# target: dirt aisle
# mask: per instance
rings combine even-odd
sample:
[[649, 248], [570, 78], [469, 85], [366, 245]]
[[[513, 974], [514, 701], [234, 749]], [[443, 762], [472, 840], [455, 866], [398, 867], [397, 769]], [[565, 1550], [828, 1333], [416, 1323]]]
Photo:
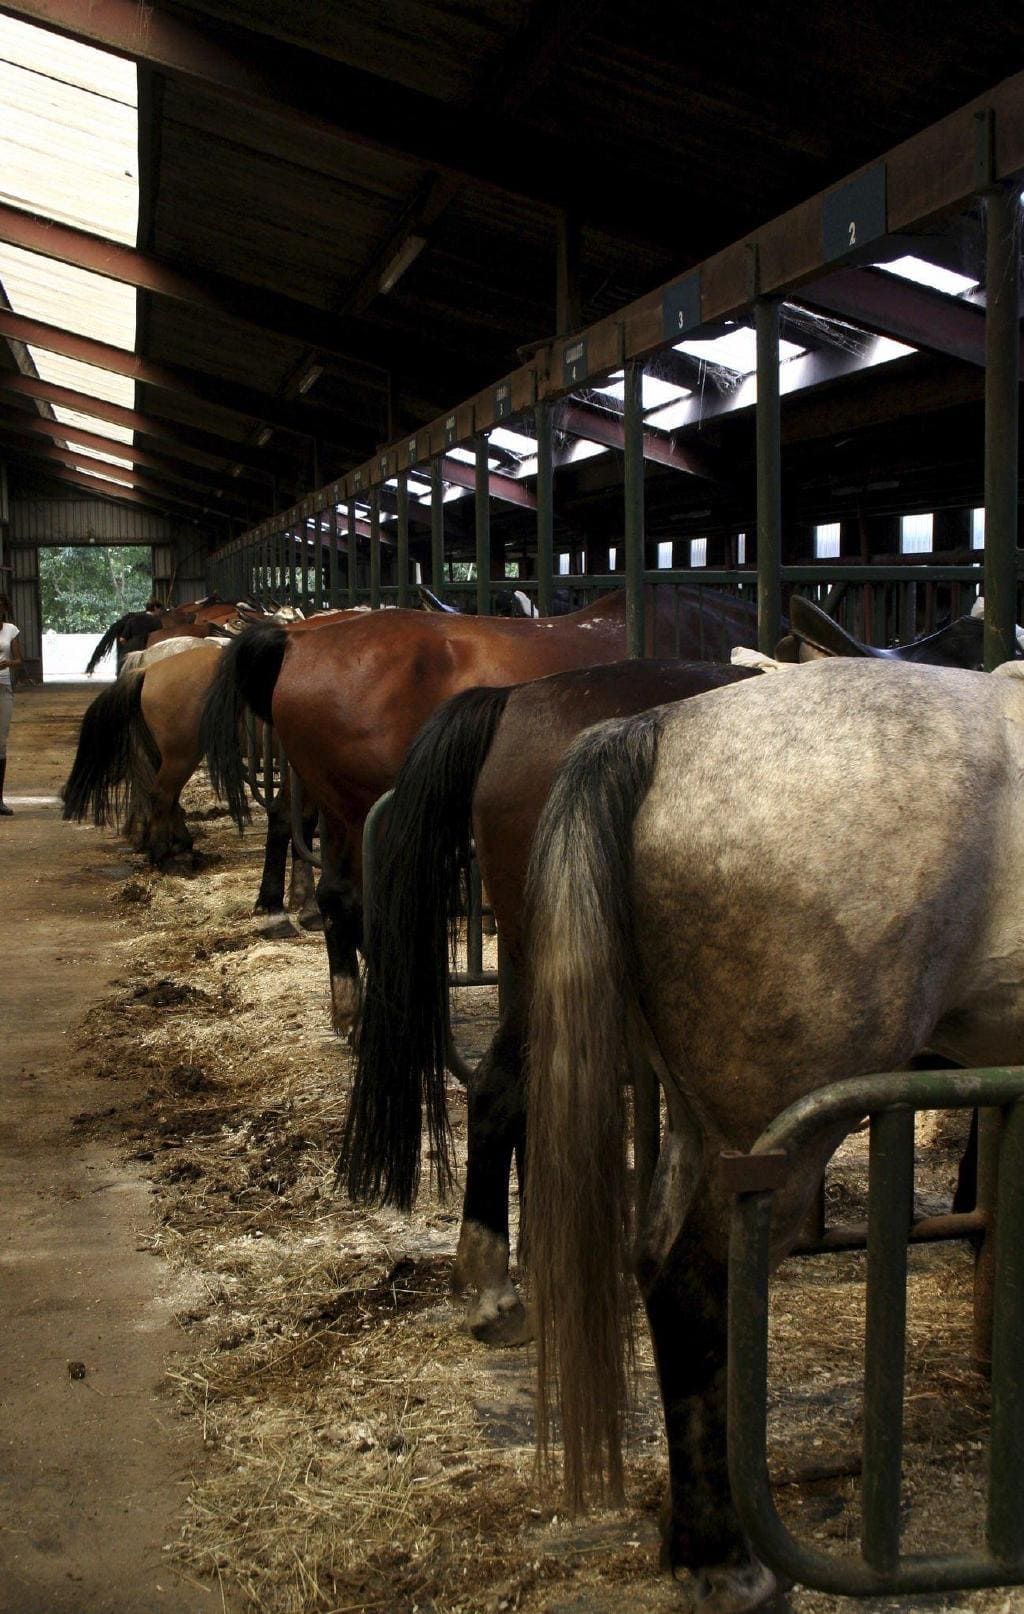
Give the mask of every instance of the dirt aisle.
[[[104, 1106], [104, 1082], [75, 1076], [67, 1030], [100, 995], [115, 971], [116, 912], [110, 897], [125, 872], [105, 835], [62, 823], [56, 792], [69, 767], [80, 715], [95, 689], [52, 686], [17, 697], [7, 794], [16, 816], [0, 821], [0, 895], [4, 924], [0, 974], [0, 1252], [4, 1320], [0, 1336], [0, 1609], [5, 1614], [186, 1614], [220, 1608], [221, 1597], [174, 1574], [164, 1545], [174, 1538], [190, 1466], [199, 1457], [191, 1430], [183, 1434], [159, 1389], [166, 1360], [179, 1342], [168, 1273], [145, 1249], [152, 1218], [149, 1186], [96, 1144], [76, 1135], [74, 1116]], [[84, 1363], [85, 1377], [73, 1378], [70, 1363]]]

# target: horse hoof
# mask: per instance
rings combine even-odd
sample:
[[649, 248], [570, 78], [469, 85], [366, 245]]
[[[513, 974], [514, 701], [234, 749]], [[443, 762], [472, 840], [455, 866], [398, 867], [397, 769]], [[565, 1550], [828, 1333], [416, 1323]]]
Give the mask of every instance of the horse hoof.
[[331, 977], [332, 1023], [334, 1032], [339, 1036], [350, 1037], [353, 1031], [359, 1005], [359, 981], [351, 976], [339, 975]]
[[772, 1571], [757, 1561], [743, 1566], [722, 1566], [700, 1572], [696, 1577], [691, 1603], [692, 1614], [785, 1614], [787, 1603], [784, 1592]]
[[280, 939], [292, 937], [297, 934], [294, 924], [286, 913], [280, 911], [272, 914], [267, 914], [258, 921], [256, 928], [260, 935], [268, 939]]
[[517, 1296], [513, 1303], [495, 1308], [477, 1308], [470, 1320], [470, 1330], [474, 1338], [492, 1348], [510, 1348], [525, 1345], [533, 1339], [534, 1333], [531, 1317]]
[[298, 925], [304, 930], [311, 932], [323, 932], [324, 928], [323, 918], [319, 911], [309, 912], [302, 911], [298, 916]]

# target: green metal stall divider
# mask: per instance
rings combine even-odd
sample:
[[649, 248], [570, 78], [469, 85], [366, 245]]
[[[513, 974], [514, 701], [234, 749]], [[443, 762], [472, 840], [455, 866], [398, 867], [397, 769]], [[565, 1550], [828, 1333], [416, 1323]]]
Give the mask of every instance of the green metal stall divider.
[[[771, 1568], [806, 1586], [837, 1595], [860, 1596], [936, 1592], [1024, 1584], [1024, 1195], [1024, 1066], [987, 1069], [897, 1072], [852, 1079], [818, 1090], [789, 1107], [758, 1139], [749, 1154], [727, 1153], [720, 1158], [724, 1184], [735, 1197], [729, 1258], [728, 1437], [730, 1479], [734, 1504], [756, 1552]], [[907, 1253], [912, 1227], [914, 1113], [922, 1109], [976, 1108], [1002, 1114], [997, 1201], [984, 1232], [996, 1245], [993, 1305], [991, 1446], [985, 1544], [972, 1551], [945, 1555], [902, 1555], [900, 1531]], [[838, 1127], [851, 1128], [870, 1115], [870, 1140], [861, 1554], [831, 1557], [798, 1541], [775, 1509], [767, 1463], [768, 1306], [773, 1198], [787, 1180], [791, 1159], [803, 1146]], [[977, 1229], [977, 1216], [965, 1215], [963, 1233]]]

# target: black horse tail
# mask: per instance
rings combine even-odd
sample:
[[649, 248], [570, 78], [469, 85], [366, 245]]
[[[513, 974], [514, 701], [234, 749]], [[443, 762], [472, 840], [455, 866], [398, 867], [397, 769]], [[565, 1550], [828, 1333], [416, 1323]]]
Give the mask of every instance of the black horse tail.
[[160, 762], [160, 752], [142, 714], [141, 703], [144, 673], [130, 673], [110, 685], [93, 700], [83, 717], [74, 764], [62, 791], [64, 820], [82, 821], [88, 817], [98, 826], [121, 821], [128, 809], [130, 795], [146, 796]]
[[357, 1065], [337, 1172], [353, 1198], [410, 1208], [419, 1183], [423, 1109], [441, 1191], [451, 1185], [451, 1141], [445, 1096], [445, 1064], [449, 1040], [448, 943], [454, 944], [461, 879], [470, 862], [473, 792], [510, 693], [508, 687], [466, 690], [438, 709], [417, 736], [397, 779], [377, 859], [365, 937], [366, 984], [357, 1033]]
[[223, 650], [203, 711], [200, 727], [200, 754], [206, 758], [213, 790], [225, 801], [240, 832], [250, 816], [240, 730], [243, 716], [248, 708], [269, 725], [272, 720], [272, 695], [282, 665], [287, 639], [286, 631], [280, 624], [251, 624]]
[[538, 1319], [538, 1443], [542, 1465], [548, 1458], [554, 1392], [560, 1403], [567, 1495], [572, 1507], [583, 1505], [591, 1488], [622, 1498], [621, 1415], [628, 1399], [626, 1360], [632, 1349], [631, 1241], [625, 1092], [638, 1020], [632, 892], [634, 823], [655, 771], [663, 717], [656, 711], [599, 725], [575, 742], [555, 780], [535, 836], [527, 892], [531, 978], [526, 1204], [526, 1230]]
[[118, 638], [124, 630], [129, 619], [126, 614], [112, 624], [103, 635], [95, 648], [85, 669], [86, 674], [92, 675], [99, 663], [115, 645]]

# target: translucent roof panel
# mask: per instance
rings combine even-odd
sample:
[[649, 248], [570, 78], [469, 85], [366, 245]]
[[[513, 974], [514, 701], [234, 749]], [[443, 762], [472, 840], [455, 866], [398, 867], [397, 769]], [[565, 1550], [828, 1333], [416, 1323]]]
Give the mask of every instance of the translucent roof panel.
[[[0, 14], [0, 201], [122, 243], [135, 244], [138, 218], [137, 75], [134, 64]], [[15, 247], [0, 243], [0, 284], [13, 311], [131, 351], [136, 333], [136, 290]], [[41, 378], [132, 408], [136, 399], [133, 381], [30, 346], [31, 357]], [[54, 405], [54, 417], [120, 441], [131, 441], [131, 431]]]
[[[741, 325], [716, 338], [705, 340], [687, 340], [674, 345], [678, 351], [734, 371], [741, 375], [750, 375], [756, 370], [756, 335], [753, 327]], [[779, 362], [785, 362], [800, 355], [805, 349], [784, 339], [779, 339]]]
[[978, 280], [955, 272], [912, 255], [906, 256], [873, 266], [889, 273], [935, 289], [948, 295], [961, 296], [977, 288]]
[[[675, 402], [689, 395], [689, 389], [645, 373], [642, 379], [642, 407], [645, 412]], [[609, 383], [594, 390], [620, 402], [624, 400], [624, 373], [619, 371], [613, 373], [609, 379]]]

